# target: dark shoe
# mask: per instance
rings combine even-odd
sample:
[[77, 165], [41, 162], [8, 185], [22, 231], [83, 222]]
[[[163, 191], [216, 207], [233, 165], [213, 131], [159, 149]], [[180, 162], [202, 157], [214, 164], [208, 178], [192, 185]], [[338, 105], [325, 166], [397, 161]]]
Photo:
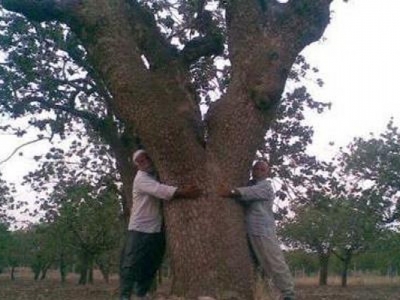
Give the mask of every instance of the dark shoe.
[[295, 298], [291, 296], [286, 296], [282, 299], [285, 300], [295, 300]]

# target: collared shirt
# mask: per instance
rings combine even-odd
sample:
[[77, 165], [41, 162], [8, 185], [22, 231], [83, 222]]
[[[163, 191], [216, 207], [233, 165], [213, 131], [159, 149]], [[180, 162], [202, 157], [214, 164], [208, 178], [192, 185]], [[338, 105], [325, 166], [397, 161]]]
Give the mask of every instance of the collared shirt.
[[272, 208], [275, 195], [271, 183], [266, 179], [258, 181], [255, 185], [236, 188], [239, 192], [241, 196], [238, 200], [244, 204], [246, 208], [246, 226], [248, 234], [260, 236], [268, 236], [271, 232], [275, 232], [275, 221]]
[[130, 217], [128, 229], [148, 233], [161, 232], [162, 217], [161, 208], [161, 200], [168, 200], [172, 198], [177, 188], [175, 187], [166, 185], [159, 182], [151, 175], [143, 171], [138, 170], [133, 183], [133, 202]]

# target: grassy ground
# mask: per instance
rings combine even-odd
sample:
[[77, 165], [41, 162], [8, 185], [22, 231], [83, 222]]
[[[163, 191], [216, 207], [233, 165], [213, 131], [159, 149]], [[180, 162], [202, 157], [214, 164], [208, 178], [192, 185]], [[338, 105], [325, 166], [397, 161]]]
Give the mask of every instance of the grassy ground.
[[[42, 281], [33, 281], [31, 272], [25, 270], [18, 270], [15, 281], [11, 281], [8, 274], [0, 274], [0, 300], [98, 300], [118, 300], [118, 277], [112, 277], [109, 284], [105, 284], [97, 274], [95, 277], [95, 281], [93, 285], [81, 286], [77, 285], [77, 275], [70, 274], [66, 283], [61, 285], [57, 272], [50, 272], [48, 278]], [[390, 279], [383, 277], [363, 276], [349, 279], [349, 286], [345, 288], [340, 287], [340, 278], [329, 278], [329, 286], [325, 287], [318, 287], [317, 278], [297, 278], [296, 282], [297, 300], [331, 300], [335, 299], [342, 300], [400, 300], [400, 277]], [[159, 290], [154, 296], [154, 300], [165, 300], [167, 291], [165, 287]], [[259, 300], [267, 300], [277, 299], [273, 297], [277, 293], [268, 293], [273, 296], [265, 296], [265, 291], [259, 290]]]
[[361, 277], [349, 278], [348, 287], [344, 288], [340, 287], [340, 278], [338, 277], [329, 278], [328, 280], [329, 286], [323, 287], [318, 287], [318, 278], [298, 278], [296, 281], [296, 287], [298, 294], [298, 300], [329, 300], [333, 299], [344, 300], [400, 300], [400, 277], [392, 278], [372, 276], [363, 276]]

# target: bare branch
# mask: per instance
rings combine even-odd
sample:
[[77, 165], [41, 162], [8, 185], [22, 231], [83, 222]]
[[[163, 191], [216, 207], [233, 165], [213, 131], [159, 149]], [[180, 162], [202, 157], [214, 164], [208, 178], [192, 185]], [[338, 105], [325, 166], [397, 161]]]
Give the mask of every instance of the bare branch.
[[6, 158], [4, 160], [0, 161], [0, 165], [6, 162], [12, 158], [18, 151], [19, 150], [24, 147], [37, 142], [44, 140], [50, 140], [50, 138], [46, 137], [41, 137], [35, 140], [29, 141], [22, 144], [13, 150], [11, 154]]

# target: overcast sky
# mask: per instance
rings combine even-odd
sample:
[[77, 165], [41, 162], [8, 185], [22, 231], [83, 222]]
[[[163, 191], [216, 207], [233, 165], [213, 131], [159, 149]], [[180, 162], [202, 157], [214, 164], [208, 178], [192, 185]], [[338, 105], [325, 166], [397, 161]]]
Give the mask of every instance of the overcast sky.
[[[315, 43], [306, 48], [303, 53], [311, 63], [320, 69], [320, 75], [326, 85], [321, 89], [313, 89], [313, 95], [318, 100], [332, 102], [332, 109], [319, 116], [310, 118], [310, 123], [314, 126], [315, 135], [312, 152], [323, 158], [327, 158], [337, 153], [338, 147], [347, 145], [354, 136], [366, 136], [371, 132], [379, 133], [383, 131], [391, 116], [395, 118], [395, 122], [399, 124], [400, 116], [399, 76], [400, 66], [400, 20], [398, 16], [400, 9], [400, 0], [352, 0], [348, 3], [337, 0], [332, 5], [333, 12], [331, 22], [325, 33], [325, 41]], [[328, 146], [330, 141], [336, 142], [334, 146]]]
[[[392, 115], [399, 124], [400, 114], [400, 105], [398, 87], [400, 64], [399, 54], [400, 50], [400, 19], [397, 15], [400, 11], [400, 0], [351, 0], [347, 4], [340, 0], [335, 0], [332, 6], [333, 12], [331, 22], [326, 31], [324, 41], [316, 42], [305, 49], [303, 53], [311, 64], [320, 69], [320, 76], [324, 81], [326, 85], [322, 88], [311, 87], [314, 99], [333, 103], [332, 109], [321, 115], [310, 117], [309, 123], [315, 127], [315, 137], [311, 152], [322, 158], [327, 159], [338, 152], [338, 147], [348, 144], [354, 136], [367, 136], [369, 132], [382, 132]], [[39, 154], [44, 142], [25, 148], [23, 157], [15, 156], [5, 164], [0, 165], [0, 170], [9, 181], [18, 181], [33, 165], [33, 156]], [[0, 134], [0, 162], [4, 159], [22, 142]], [[25, 194], [28, 190], [19, 190], [20, 194]], [[335, 142], [335, 146], [328, 146], [331, 141]]]

